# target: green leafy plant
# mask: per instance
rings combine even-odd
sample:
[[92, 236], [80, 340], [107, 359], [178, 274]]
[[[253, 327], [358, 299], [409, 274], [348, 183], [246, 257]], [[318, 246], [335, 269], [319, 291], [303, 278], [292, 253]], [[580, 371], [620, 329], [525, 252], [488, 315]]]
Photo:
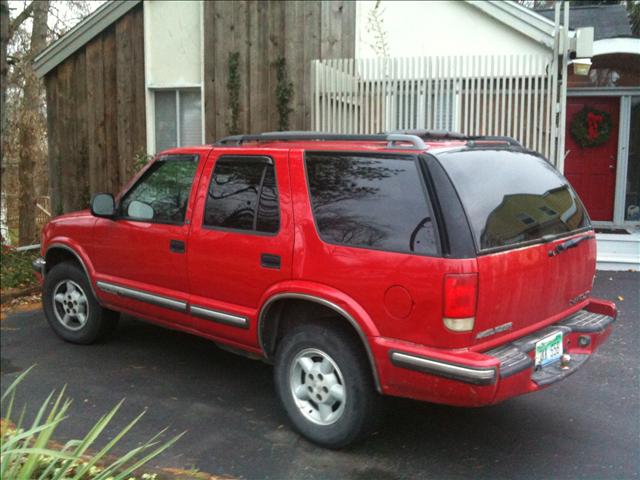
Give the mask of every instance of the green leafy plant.
[[238, 134], [239, 133], [240, 85], [239, 64], [240, 56], [240, 52], [230, 52], [228, 59], [228, 74], [227, 87], [229, 104], [230, 120], [227, 125], [230, 134]]
[[286, 61], [284, 57], [280, 57], [275, 63], [276, 71], [276, 92], [277, 108], [279, 117], [278, 122], [278, 129], [281, 131], [285, 131], [289, 129], [289, 115], [293, 110], [290, 106], [294, 91], [293, 88], [293, 83], [288, 80], [288, 75]]
[[2, 245], [1, 258], [0, 262], [1, 266], [1, 286], [3, 289], [8, 288], [23, 288], [33, 286], [37, 284], [33, 271], [31, 263], [39, 254], [39, 250], [34, 250], [19, 252], [13, 247], [6, 245]]
[[[97, 452], [89, 454], [89, 450], [120, 409], [122, 401], [96, 423], [82, 439], [72, 440], [60, 447], [53, 446], [51, 441], [57, 428], [69, 415], [71, 400], [65, 397], [65, 387], [57, 394], [52, 391], [42, 404], [30, 426], [24, 427], [26, 404], [21, 410], [13, 427], [12, 418], [14, 410], [16, 389], [33, 367], [31, 367], [20, 375], [7, 389], [2, 396], [3, 419], [0, 452], [0, 479], [78, 480], [130, 480], [132, 474], [176, 442], [183, 434], [178, 435], [165, 442], [158, 441], [166, 429], [110, 463], [106, 462], [106, 457], [118, 443], [136, 424], [144, 414], [143, 412], [135, 418]], [[154, 474], [143, 474], [140, 479], [154, 479]]]

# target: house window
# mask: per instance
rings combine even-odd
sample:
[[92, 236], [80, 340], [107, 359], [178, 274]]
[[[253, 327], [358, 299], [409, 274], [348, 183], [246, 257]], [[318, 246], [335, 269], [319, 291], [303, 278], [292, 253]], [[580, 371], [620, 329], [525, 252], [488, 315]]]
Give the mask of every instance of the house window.
[[202, 143], [202, 108], [201, 93], [199, 89], [179, 89], [177, 90], [157, 90], [154, 95], [155, 99], [155, 151], [159, 152], [169, 148], [191, 145], [198, 145]]

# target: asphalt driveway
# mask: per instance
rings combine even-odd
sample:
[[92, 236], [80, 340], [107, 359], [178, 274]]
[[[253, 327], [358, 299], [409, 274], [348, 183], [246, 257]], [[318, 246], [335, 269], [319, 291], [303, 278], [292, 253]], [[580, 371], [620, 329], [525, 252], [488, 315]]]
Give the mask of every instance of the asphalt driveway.
[[125, 318], [115, 336], [106, 344], [84, 347], [66, 344], [53, 335], [40, 312], [15, 314], [1, 323], [2, 389], [21, 371], [37, 362], [37, 366], [22, 386], [18, 400], [25, 401], [34, 409], [52, 390], [66, 384], [73, 401], [71, 416], [59, 429], [59, 441], [83, 435], [98, 418], [123, 398], [127, 400], [108, 434], [112, 434], [145, 408], [149, 410], [134, 432], [120, 446], [121, 452], [168, 425], [170, 433], [189, 432], [153, 465], [194, 468], [209, 472], [247, 478], [295, 479], [318, 478], [383, 479], [410, 478], [563, 478], [623, 479], [640, 477], [640, 274], [598, 272], [594, 294], [617, 302], [622, 312], [609, 341], [581, 371], [551, 388], [494, 406], [478, 409], [462, 409], [391, 399], [387, 403], [388, 413], [380, 431], [361, 445], [337, 452], [317, 448], [291, 431], [275, 397], [270, 366], [227, 353], [208, 341]]

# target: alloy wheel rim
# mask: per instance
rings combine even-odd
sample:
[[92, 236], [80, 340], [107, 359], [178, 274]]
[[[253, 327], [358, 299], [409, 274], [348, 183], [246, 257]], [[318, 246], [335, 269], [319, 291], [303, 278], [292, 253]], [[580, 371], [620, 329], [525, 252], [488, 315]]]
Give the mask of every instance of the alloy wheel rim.
[[291, 365], [290, 374], [290, 385], [291, 393], [295, 403], [302, 415], [313, 423], [324, 426], [333, 424], [341, 418], [344, 413], [346, 402], [346, 390], [343, 375], [334, 360], [326, 353], [314, 348], [309, 348], [301, 351], [296, 355]]
[[89, 308], [87, 296], [82, 288], [75, 282], [71, 280], [63, 280], [57, 284], [53, 291], [53, 307], [56, 319], [65, 328], [72, 331], [76, 331], [81, 329], [86, 325], [89, 314]]

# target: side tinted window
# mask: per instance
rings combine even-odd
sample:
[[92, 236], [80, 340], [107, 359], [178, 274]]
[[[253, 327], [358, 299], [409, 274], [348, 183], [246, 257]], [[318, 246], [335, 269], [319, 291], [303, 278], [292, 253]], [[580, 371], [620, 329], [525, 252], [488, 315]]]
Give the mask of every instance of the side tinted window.
[[279, 227], [279, 212], [278, 195], [275, 177], [275, 169], [270, 159], [262, 157], [224, 157], [217, 160], [208, 192], [204, 215], [204, 226], [219, 227], [234, 229], [272, 233], [278, 232]]
[[305, 158], [313, 212], [320, 235], [327, 242], [389, 251], [428, 254], [437, 254], [437, 246], [432, 217], [414, 158], [402, 156], [360, 156], [345, 154], [321, 153], [308, 153]]
[[120, 216], [128, 219], [150, 221], [160, 223], [183, 223], [195, 173], [198, 163], [198, 157], [193, 155], [171, 155], [161, 157], [146, 171], [144, 175], [123, 198], [119, 206]]

